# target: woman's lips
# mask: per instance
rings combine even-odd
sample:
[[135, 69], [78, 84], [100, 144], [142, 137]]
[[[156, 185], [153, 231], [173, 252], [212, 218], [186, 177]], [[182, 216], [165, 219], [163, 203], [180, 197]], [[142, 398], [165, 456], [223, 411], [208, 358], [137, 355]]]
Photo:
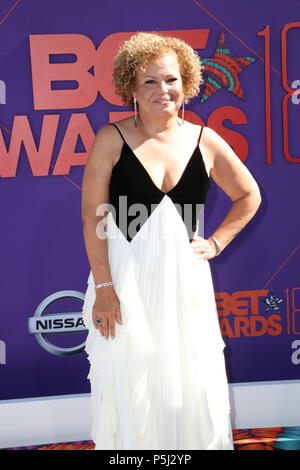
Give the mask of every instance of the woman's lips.
[[156, 100], [153, 102], [157, 103], [162, 104], [167, 104], [171, 102], [171, 100]]

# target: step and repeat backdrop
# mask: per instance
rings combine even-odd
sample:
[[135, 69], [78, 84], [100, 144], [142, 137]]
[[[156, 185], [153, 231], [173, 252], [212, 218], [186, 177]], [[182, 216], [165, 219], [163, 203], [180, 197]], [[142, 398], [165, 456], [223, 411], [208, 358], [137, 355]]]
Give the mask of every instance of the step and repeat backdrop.
[[[185, 120], [212, 128], [224, 138], [255, 177], [262, 193], [262, 203], [255, 217], [224, 251], [221, 256], [210, 261], [221, 330], [226, 344], [225, 355], [229, 383], [300, 379], [299, 173], [300, 167], [300, 71], [299, 52], [300, 30], [300, 4], [298, 0], [245, 2], [236, 0], [137, 1], [132, 0], [108, 2], [71, 0], [2, 0], [0, 6], [0, 192], [1, 217], [0, 400], [88, 393], [91, 389], [87, 378], [89, 366], [84, 348], [87, 333], [83, 323], [81, 311], [90, 270], [84, 244], [81, 217], [81, 189], [83, 172], [95, 134], [103, 124], [125, 118], [132, 110], [123, 106], [112, 85], [112, 61], [121, 43], [137, 31], [153, 31], [182, 38], [198, 51], [204, 67], [204, 82], [197, 97], [186, 106]], [[212, 184], [204, 215], [204, 233], [207, 238], [222, 221], [232, 202], [211, 180]]]

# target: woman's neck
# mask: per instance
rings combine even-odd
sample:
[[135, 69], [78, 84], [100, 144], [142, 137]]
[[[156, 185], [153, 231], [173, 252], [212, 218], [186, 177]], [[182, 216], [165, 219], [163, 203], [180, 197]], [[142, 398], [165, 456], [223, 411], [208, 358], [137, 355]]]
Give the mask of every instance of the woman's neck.
[[161, 117], [153, 118], [153, 116], [149, 117], [145, 114], [139, 113], [138, 116], [137, 125], [139, 129], [142, 133], [148, 135], [146, 136], [150, 138], [154, 137], [157, 138], [172, 134], [177, 130], [179, 125], [180, 125], [178, 116], [176, 115], [169, 117]]

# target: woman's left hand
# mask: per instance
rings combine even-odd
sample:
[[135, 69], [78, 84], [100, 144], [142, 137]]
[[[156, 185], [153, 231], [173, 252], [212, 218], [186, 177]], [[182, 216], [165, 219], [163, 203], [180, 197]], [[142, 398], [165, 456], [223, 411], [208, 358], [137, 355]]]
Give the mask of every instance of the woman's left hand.
[[213, 242], [207, 240], [199, 236], [195, 236], [197, 237], [194, 237], [190, 244], [195, 253], [199, 260], [200, 259], [210, 259], [216, 256], [216, 249], [213, 243]]

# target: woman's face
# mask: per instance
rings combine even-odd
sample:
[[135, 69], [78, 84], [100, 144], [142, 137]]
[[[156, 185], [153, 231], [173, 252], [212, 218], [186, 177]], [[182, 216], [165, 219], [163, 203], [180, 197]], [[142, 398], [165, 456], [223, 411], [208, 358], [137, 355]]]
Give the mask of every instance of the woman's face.
[[159, 58], [151, 60], [148, 64], [145, 71], [138, 70], [132, 95], [136, 97], [140, 113], [145, 113], [150, 117], [169, 117], [176, 115], [182, 103], [183, 95], [183, 88], [178, 61], [174, 52], [166, 52]]

